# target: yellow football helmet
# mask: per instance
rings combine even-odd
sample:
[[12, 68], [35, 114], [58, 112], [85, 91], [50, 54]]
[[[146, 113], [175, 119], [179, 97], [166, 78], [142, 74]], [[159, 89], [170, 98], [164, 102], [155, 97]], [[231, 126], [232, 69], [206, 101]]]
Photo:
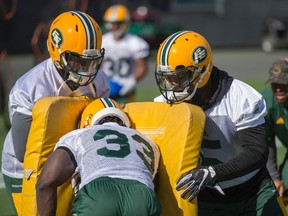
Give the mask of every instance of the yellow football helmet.
[[115, 116], [122, 120], [124, 124], [128, 127], [130, 127], [130, 121], [128, 117], [124, 112], [121, 105], [114, 100], [109, 98], [98, 98], [91, 102], [84, 110], [81, 116], [80, 128], [87, 127], [92, 126], [90, 125], [98, 124], [100, 120], [107, 116]]
[[[130, 16], [128, 8], [123, 5], [118, 4], [120, 5], [115, 5], [111, 6], [105, 11], [103, 19], [105, 23], [105, 26], [108, 31], [112, 31], [113, 33], [116, 37], [120, 37], [125, 34], [128, 30], [130, 25]], [[120, 25], [116, 28], [112, 26], [116, 24]]]
[[161, 93], [167, 101], [169, 103], [176, 103], [189, 100], [193, 97], [197, 89], [203, 87], [209, 79], [213, 67], [211, 47], [205, 38], [198, 33], [191, 31], [179, 31], [166, 38], [158, 50], [157, 57], [157, 63], [155, 73], [156, 81]]
[[104, 55], [104, 49], [101, 49], [102, 43], [102, 33], [100, 28], [97, 23], [92, 17], [85, 13], [77, 11], [69, 11], [61, 14], [55, 18], [50, 27], [47, 42], [47, 47], [53, 62], [57, 68], [62, 69], [67, 73], [67, 80], [70, 80], [78, 85], [86, 85], [93, 81], [96, 76]]

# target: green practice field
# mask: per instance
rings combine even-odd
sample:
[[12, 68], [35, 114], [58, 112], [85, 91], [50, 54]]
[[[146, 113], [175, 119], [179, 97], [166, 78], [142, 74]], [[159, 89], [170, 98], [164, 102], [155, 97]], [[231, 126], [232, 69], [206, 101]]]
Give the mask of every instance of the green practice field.
[[[0, 216], [15, 216], [17, 215], [13, 213], [12, 207], [8, 199], [4, 186], [3, 177], [2, 179], [2, 174], [1, 172], [0, 181]], [[157, 88], [141, 88], [138, 92], [136, 96], [136, 100], [139, 101], [152, 101], [154, 97], [158, 96], [159, 92]], [[4, 128], [3, 119], [2, 115], [0, 118], [0, 148], [2, 153], [2, 148], [6, 132]], [[246, 81], [247, 83], [251, 85], [258, 90], [260, 90], [264, 87], [263, 82], [264, 81], [256, 81], [258, 82], [252, 81]], [[281, 146], [279, 146], [278, 157], [278, 162], [281, 162], [283, 157], [284, 157], [286, 150]], [[1, 159], [1, 154], [0, 157]]]

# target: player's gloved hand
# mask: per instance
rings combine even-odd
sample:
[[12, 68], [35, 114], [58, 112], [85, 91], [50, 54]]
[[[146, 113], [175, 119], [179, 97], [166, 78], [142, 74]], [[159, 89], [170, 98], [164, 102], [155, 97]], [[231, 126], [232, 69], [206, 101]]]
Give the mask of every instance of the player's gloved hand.
[[81, 177], [79, 172], [77, 171], [75, 171], [71, 178], [71, 184], [74, 196], [76, 196], [79, 190], [79, 186], [81, 182]]
[[119, 95], [122, 96], [127, 96], [134, 91], [137, 83], [135, 78], [133, 77], [129, 77], [131, 78], [125, 79], [119, 83], [123, 86], [122, 87], [119, 92]]
[[211, 166], [207, 168], [198, 169], [194, 169], [182, 175], [178, 181], [176, 186], [176, 190], [178, 191], [182, 189], [184, 189], [185, 190], [181, 193], [181, 197], [188, 200], [190, 202], [198, 195], [201, 190], [208, 186], [212, 186], [222, 194], [224, 195], [224, 193], [221, 188], [217, 185], [215, 184], [216, 178], [216, 174], [212, 166]]

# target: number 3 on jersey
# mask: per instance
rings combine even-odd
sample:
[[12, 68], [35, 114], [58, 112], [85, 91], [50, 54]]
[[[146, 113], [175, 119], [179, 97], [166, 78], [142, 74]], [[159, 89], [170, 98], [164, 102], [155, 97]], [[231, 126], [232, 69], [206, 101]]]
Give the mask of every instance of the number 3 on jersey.
[[[118, 149], [120, 150], [109, 150], [108, 148], [104, 147], [100, 149], [97, 150], [97, 153], [102, 156], [108, 157], [112, 157], [123, 158], [130, 154], [131, 153], [130, 146], [128, 142], [129, 141], [126, 135], [117, 131], [113, 130], [98, 130], [94, 136], [93, 137], [94, 141], [100, 140], [101, 139], [105, 139], [107, 145], [112, 144], [118, 144], [120, 148]], [[152, 174], [154, 173], [154, 162], [155, 164], [154, 152], [152, 146], [144, 139], [140, 136], [136, 134], [132, 136], [133, 141], [134, 140], [140, 144], [143, 150], [144, 154], [140, 151], [136, 150], [138, 155], [143, 161], [145, 165]], [[110, 135], [114, 135], [113, 138], [107, 136]], [[150, 162], [145, 158], [147, 157], [149, 158], [151, 162]], [[146, 148], [143, 147], [145, 146]]]

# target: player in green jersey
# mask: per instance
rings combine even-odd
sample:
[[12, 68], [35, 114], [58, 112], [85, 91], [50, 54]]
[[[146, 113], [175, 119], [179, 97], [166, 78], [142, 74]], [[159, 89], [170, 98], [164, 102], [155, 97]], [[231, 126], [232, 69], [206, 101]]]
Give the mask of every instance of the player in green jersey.
[[280, 196], [288, 196], [288, 156], [287, 152], [283, 161], [279, 167], [277, 166], [276, 147], [276, 136], [284, 146], [288, 149], [288, 135], [287, 137], [288, 129], [288, 58], [282, 58], [273, 63], [273, 64], [269, 71], [269, 77], [268, 81], [271, 85], [262, 91], [262, 95], [264, 96], [267, 106], [268, 113], [266, 117], [267, 127], [268, 125], [269, 143], [269, 156], [267, 166], [271, 176], [278, 191]]

